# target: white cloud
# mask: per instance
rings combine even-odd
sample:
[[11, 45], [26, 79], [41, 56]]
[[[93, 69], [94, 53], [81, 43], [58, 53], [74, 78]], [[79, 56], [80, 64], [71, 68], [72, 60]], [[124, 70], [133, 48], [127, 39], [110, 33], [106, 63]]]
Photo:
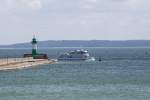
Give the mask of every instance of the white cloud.
[[35, 9], [39, 9], [42, 8], [42, 1], [40, 0], [20, 0], [22, 4], [26, 5], [31, 8]]
[[[150, 5], [150, 0], [0, 0], [0, 28], [1, 26], [0, 34], [4, 33], [6, 34], [1, 35], [0, 42], [2, 43], [3, 38], [6, 39], [7, 35], [14, 35], [11, 37], [16, 37], [20, 36], [20, 39], [26, 40], [28, 38], [21, 38], [22, 34], [28, 37], [32, 36], [32, 33], [37, 32], [44, 34], [40, 34], [40, 38], [44, 40], [45, 39], [102, 39], [135, 39], [139, 38], [144, 39], [150, 39], [150, 11], [149, 13]], [[8, 41], [12, 39], [10, 39], [8, 36]]]
[[8, 9], [12, 11], [13, 10], [23, 10], [34, 9], [32, 10], [37, 9], [38, 9], [42, 8], [42, 0], [4, 0], [0, 1], [0, 8], [2, 8], [4, 10], [8, 10]]

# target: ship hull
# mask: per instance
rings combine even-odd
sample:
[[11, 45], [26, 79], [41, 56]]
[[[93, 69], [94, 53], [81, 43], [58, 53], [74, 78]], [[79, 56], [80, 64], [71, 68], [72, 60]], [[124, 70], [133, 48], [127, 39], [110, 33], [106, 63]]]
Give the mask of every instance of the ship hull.
[[89, 58], [58, 58], [58, 61], [95, 61], [95, 58], [93, 57]]

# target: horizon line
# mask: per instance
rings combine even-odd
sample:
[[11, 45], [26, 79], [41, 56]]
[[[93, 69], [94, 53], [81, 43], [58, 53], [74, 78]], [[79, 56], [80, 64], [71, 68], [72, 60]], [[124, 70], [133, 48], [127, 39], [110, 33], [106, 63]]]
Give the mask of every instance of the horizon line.
[[[102, 40], [98, 39], [94, 39], [80, 40], [76, 39], [72, 40], [67, 39], [65, 40], [66, 39], [62, 40], [64, 39], [60, 40], [51, 40], [53, 39], [49, 40], [39, 40], [37, 39], [38, 42], [42, 42], [51, 41], [113, 41], [111, 42], [116, 41], [124, 42], [127, 41], [150, 41], [150, 38], [149, 40], [147, 39], [133, 39], [121, 40], [117, 39], [119, 40], [115, 39], [117, 40], [110, 40], [104, 39], [105, 40], [100, 39]], [[23, 42], [10, 43], [6, 44], [0, 44], [0, 46], [6, 46], [20, 44], [29, 43], [32, 41], [25, 41]]]

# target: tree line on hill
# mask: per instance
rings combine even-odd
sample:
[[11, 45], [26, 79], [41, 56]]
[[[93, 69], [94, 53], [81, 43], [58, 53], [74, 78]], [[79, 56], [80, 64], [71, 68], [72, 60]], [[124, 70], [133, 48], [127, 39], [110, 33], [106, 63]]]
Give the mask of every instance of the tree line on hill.
[[[103, 40], [49, 40], [47, 41], [38, 41], [38, 46], [42, 48], [43, 47], [149, 47], [150, 45], [150, 40], [134, 40], [120, 41], [122, 40], [118, 41], [120, 40], [117, 41], [113, 40], [115, 41]], [[17, 43], [19, 44], [5, 45], [1, 45], [0, 48], [31, 48], [31, 43]]]

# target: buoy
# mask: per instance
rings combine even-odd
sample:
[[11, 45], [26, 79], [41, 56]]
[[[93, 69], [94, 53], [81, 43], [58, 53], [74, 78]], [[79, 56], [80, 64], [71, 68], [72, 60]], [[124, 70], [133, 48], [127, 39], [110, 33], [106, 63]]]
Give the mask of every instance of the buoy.
[[98, 62], [99, 60], [99, 62], [103, 60], [99, 57]]

